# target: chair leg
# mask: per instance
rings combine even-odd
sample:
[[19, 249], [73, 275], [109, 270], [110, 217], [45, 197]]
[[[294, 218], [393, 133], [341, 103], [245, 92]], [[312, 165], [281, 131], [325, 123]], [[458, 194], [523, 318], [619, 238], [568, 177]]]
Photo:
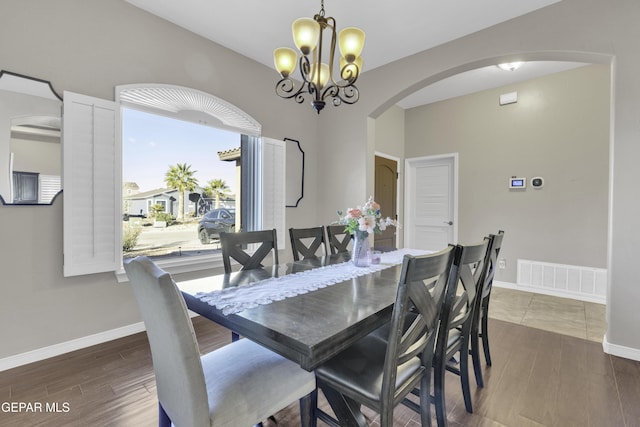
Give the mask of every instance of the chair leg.
[[[434, 401], [436, 412], [437, 426], [447, 426], [447, 419], [445, 395], [445, 361], [441, 360], [437, 360], [434, 366]], [[441, 358], [437, 355], [438, 359]]]
[[420, 410], [421, 424], [422, 426], [431, 427], [431, 392], [430, 388], [431, 378], [431, 368], [427, 368], [423, 377], [421, 380], [420, 391], [419, 395], [420, 399]]
[[462, 390], [466, 409], [468, 413], [473, 413], [471, 398], [470, 385], [468, 369], [469, 352], [468, 347], [468, 343], [465, 344], [460, 351], [461, 360], [460, 361], [460, 374]]
[[480, 352], [479, 345], [479, 326], [474, 322], [471, 333], [470, 338], [470, 345], [471, 349], [470, 354], [471, 354], [475, 377], [476, 383], [479, 388], [483, 388], [484, 387], [482, 371]]
[[481, 328], [481, 334], [484, 353], [487, 366], [491, 366], [492, 365], [490, 353], [488, 333], [488, 317], [489, 299], [489, 295], [482, 303], [483, 310], [481, 319], [482, 323]]
[[476, 378], [476, 385], [481, 388], [485, 387], [484, 386], [484, 382], [482, 379], [482, 367], [480, 364], [480, 341], [479, 337], [480, 333], [480, 317], [482, 314], [482, 310], [475, 319], [471, 325], [471, 333], [469, 337], [469, 345], [471, 348], [470, 355], [471, 353], [471, 359], [473, 362], [473, 372]]
[[301, 426], [304, 427], [317, 427], [317, 419], [316, 412], [318, 397], [318, 392], [317, 388], [309, 394], [300, 399], [299, 404], [300, 408]]
[[159, 421], [159, 427], [171, 427], [171, 421], [169, 417], [162, 406], [160, 402], [158, 403]]

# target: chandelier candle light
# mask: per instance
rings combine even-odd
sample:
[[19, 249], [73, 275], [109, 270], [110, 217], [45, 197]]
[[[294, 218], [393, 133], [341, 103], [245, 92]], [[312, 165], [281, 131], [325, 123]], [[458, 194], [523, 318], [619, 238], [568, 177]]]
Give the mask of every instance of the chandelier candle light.
[[379, 204], [374, 201], [370, 196], [365, 206], [348, 209], [345, 216], [342, 211], [338, 211], [339, 218], [338, 223], [345, 226], [345, 231], [353, 235], [354, 239], [352, 251], [352, 262], [357, 266], [365, 267], [370, 265], [371, 261], [371, 251], [368, 238], [369, 234], [374, 233], [378, 234], [385, 230], [389, 226], [397, 227], [398, 225], [396, 221], [388, 217], [382, 218]]
[[[299, 60], [296, 50], [286, 47], [275, 48], [274, 55], [275, 66], [282, 78], [276, 85], [276, 94], [282, 98], [289, 99], [293, 98], [298, 103], [303, 103], [305, 92], [310, 94], [312, 98], [311, 104], [318, 114], [325, 107], [325, 99], [331, 98], [334, 106], [338, 106], [342, 103], [353, 104], [359, 100], [359, 92], [355, 83], [362, 70], [363, 59], [360, 55], [364, 46], [365, 32], [357, 27], [348, 27], [341, 30], [336, 37], [336, 23], [333, 17], [325, 17], [324, 0], [321, 0], [321, 11], [312, 18], [300, 18], [293, 22], [292, 29], [294, 42], [300, 53]], [[326, 29], [330, 34], [329, 58], [328, 63], [323, 62], [323, 34]], [[339, 63], [339, 80], [334, 79], [334, 56], [337, 40], [341, 56]], [[296, 62], [299, 62], [300, 75], [303, 83], [296, 89], [295, 84], [291, 77], [296, 67]]]

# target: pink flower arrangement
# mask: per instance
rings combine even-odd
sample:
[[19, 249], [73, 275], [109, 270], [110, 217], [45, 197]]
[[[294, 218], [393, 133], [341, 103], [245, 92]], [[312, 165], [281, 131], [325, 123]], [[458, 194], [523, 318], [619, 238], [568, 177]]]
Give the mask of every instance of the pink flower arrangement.
[[366, 205], [348, 209], [345, 216], [342, 211], [338, 211], [339, 219], [338, 223], [345, 225], [345, 231], [360, 237], [366, 237], [371, 233], [379, 233], [383, 231], [389, 226], [397, 226], [397, 222], [389, 217], [381, 218], [380, 205], [374, 201], [371, 196], [365, 204]]

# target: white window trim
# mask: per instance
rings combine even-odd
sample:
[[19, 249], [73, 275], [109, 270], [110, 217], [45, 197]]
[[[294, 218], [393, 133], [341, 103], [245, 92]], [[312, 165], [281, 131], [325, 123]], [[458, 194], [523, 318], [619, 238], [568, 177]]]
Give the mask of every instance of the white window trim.
[[[128, 281], [122, 266], [121, 202], [122, 198], [122, 158], [121, 154], [122, 142], [120, 110], [124, 106], [137, 106], [149, 112], [185, 120], [194, 119], [191, 112], [198, 110], [218, 121], [214, 126], [235, 130], [242, 134], [260, 137], [261, 127], [259, 123], [241, 110], [225, 101], [203, 92], [171, 85], [128, 85], [116, 87], [116, 103], [79, 95], [87, 105], [93, 105], [99, 108], [106, 105], [112, 111], [114, 119], [113, 129], [108, 129], [108, 134], [94, 133], [93, 139], [101, 144], [91, 149], [106, 150], [113, 150], [110, 155], [115, 159], [110, 167], [113, 179], [102, 179], [93, 184], [90, 196], [98, 201], [97, 206], [105, 207], [105, 202], [110, 203], [113, 208], [99, 217], [94, 208], [92, 216], [86, 220], [86, 227], [79, 229], [72, 227], [74, 219], [72, 208], [83, 205], [75, 199], [75, 185], [95, 173], [93, 166], [85, 171], [89, 176], [73, 175], [72, 138], [68, 138], [67, 144], [63, 144], [63, 156], [67, 172], [64, 176], [65, 200], [64, 218], [65, 232], [65, 254], [70, 254], [83, 244], [89, 234], [92, 244], [100, 243], [104, 236], [98, 236], [95, 224], [99, 221], [106, 221], [114, 228], [107, 239], [113, 247], [113, 253], [108, 253], [105, 260], [94, 260], [84, 261], [76, 265], [65, 264], [65, 275], [82, 275], [110, 271], [114, 271], [118, 282]], [[184, 273], [222, 267], [221, 253], [211, 255], [180, 257], [157, 260], [158, 265], [171, 273]], [[284, 230], [285, 220], [284, 216], [285, 205], [283, 197], [281, 217], [276, 216], [280, 239], [286, 242]], [[277, 196], [284, 195], [284, 167], [280, 167], [277, 176], [282, 178], [282, 183], [271, 181], [272, 187], [280, 189]], [[273, 163], [268, 160], [264, 163], [257, 159], [261, 168], [271, 168]], [[68, 137], [75, 123], [69, 119], [66, 126]], [[285, 150], [277, 150], [271, 153], [272, 159], [280, 153], [285, 154]], [[100, 200], [100, 196], [111, 197], [110, 200]], [[104, 192], [100, 185], [109, 186]], [[70, 102], [74, 95], [66, 95]], [[147, 103], [153, 99], [153, 106]], [[172, 105], [170, 99], [177, 100]], [[283, 243], [278, 249], [285, 248]], [[281, 204], [274, 200], [275, 205]], [[183, 118], [182, 113], [188, 116]], [[260, 204], [260, 209], [265, 207]]]
[[[207, 93], [192, 89], [173, 85], [155, 84], [134, 84], [115, 87], [116, 104], [156, 114], [183, 120], [194, 121], [191, 115], [194, 110], [198, 110], [220, 122], [214, 126], [235, 131], [243, 134], [260, 137], [261, 131], [261, 125], [248, 114], [228, 102]], [[155, 261], [161, 268], [173, 274], [192, 272], [223, 267], [221, 253], [211, 255], [167, 258]], [[124, 282], [129, 281], [122, 266], [115, 272], [118, 282]], [[282, 208], [283, 214], [282, 232], [277, 233], [284, 240], [285, 230], [284, 220], [285, 204], [283, 198]], [[282, 178], [283, 189], [285, 181], [283, 173]], [[118, 142], [121, 146], [121, 133]], [[279, 248], [284, 249], [284, 243]]]

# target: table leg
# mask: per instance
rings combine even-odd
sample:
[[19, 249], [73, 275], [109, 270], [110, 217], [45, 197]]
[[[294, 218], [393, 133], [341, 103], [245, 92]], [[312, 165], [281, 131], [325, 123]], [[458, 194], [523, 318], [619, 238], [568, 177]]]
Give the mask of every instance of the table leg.
[[[360, 409], [360, 404], [329, 387], [323, 387], [320, 385], [321, 390], [326, 398], [339, 422], [338, 426], [345, 427], [368, 427], [369, 424]], [[327, 422], [331, 425], [335, 424], [324, 419], [323, 419], [323, 421]]]

